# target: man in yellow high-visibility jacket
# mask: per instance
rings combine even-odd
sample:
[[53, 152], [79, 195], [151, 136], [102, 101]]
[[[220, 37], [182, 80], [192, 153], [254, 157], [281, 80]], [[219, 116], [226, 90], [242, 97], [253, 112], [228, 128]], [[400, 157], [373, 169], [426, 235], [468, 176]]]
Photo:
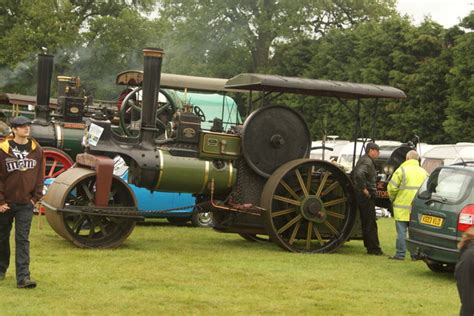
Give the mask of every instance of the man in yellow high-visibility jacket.
[[[397, 236], [396, 245], [396, 255], [389, 257], [389, 259], [404, 260], [406, 251], [406, 239], [411, 209], [411, 205], [417, 191], [429, 174], [419, 165], [419, 155], [415, 150], [411, 150], [406, 154], [406, 159], [394, 173], [388, 185], [388, 191], [389, 197], [393, 204], [394, 217], [396, 225]], [[413, 260], [417, 258], [412, 256]]]

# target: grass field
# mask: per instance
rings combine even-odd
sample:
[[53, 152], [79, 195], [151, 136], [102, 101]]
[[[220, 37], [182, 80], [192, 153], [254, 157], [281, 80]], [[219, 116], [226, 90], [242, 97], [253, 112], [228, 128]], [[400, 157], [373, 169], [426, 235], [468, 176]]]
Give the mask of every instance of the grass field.
[[[274, 245], [248, 242], [237, 235], [216, 233], [212, 230], [189, 227], [175, 227], [163, 222], [137, 227], [122, 247], [112, 250], [85, 250], [76, 248], [54, 233], [44, 218], [34, 218], [31, 237], [32, 277], [39, 283], [35, 290], [15, 289], [14, 258], [6, 279], [0, 283], [0, 315], [25, 314], [45, 315], [54, 314], [85, 314], [90, 315], [109, 314], [250, 314], [325, 315], [458, 315], [459, 303], [454, 278], [448, 274], [436, 274], [429, 271], [423, 262], [394, 262], [386, 257], [367, 256], [361, 241], [349, 241], [335, 253], [312, 255], [287, 253]], [[379, 232], [383, 249], [388, 255], [394, 252], [395, 229], [393, 219], [379, 219]]]

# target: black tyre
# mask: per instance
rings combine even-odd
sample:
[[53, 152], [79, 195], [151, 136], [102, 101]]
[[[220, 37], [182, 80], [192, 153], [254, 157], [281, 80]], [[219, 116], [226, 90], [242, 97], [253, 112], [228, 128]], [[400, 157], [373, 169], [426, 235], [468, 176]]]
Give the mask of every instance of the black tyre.
[[425, 262], [429, 269], [434, 272], [439, 273], [452, 273], [454, 272], [455, 264], [452, 264], [439, 262], [428, 260], [425, 261]]

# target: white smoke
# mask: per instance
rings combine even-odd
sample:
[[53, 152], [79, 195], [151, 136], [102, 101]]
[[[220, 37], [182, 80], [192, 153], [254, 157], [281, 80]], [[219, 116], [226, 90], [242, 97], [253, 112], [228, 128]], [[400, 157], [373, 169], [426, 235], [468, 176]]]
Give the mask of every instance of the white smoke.
[[0, 89], [2, 89], [9, 84], [13, 83], [19, 79], [17, 78], [21, 78], [25, 76], [25, 74], [31, 71], [31, 65], [26, 62], [19, 62], [14, 69], [9, 69], [5, 67], [0, 68]]

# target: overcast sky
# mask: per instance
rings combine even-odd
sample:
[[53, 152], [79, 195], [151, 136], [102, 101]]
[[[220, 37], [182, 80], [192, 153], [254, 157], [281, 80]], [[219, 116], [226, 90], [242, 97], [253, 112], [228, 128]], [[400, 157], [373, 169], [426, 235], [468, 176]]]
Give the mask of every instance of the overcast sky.
[[470, 11], [474, 10], [474, 0], [398, 0], [398, 10], [402, 15], [406, 14], [411, 17], [416, 25], [423, 21], [424, 17], [429, 15], [435, 21], [448, 28], [459, 23], [461, 19], [467, 16]]

